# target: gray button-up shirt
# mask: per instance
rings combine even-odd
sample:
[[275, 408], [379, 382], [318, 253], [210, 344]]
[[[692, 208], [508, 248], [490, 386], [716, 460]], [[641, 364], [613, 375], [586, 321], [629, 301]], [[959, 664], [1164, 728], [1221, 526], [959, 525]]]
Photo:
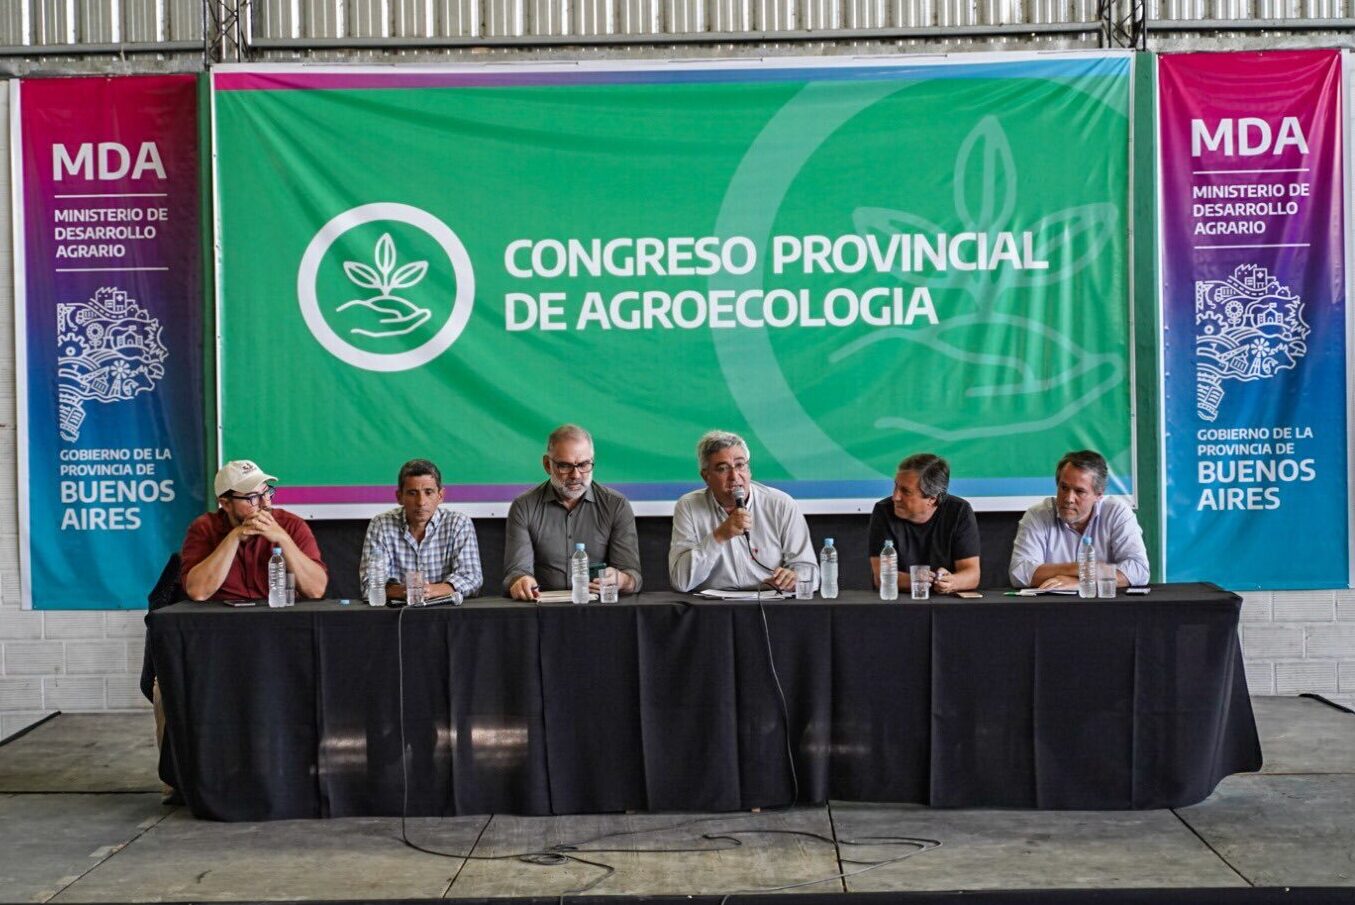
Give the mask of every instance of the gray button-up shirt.
[[511, 505], [507, 519], [503, 587], [506, 592], [516, 580], [525, 575], [532, 575], [543, 590], [560, 590], [569, 588], [569, 558], [578, 543], [584, 543], [591, 562], [603, 562], [631, 576], [637, 592], [641, 587], [640, 559], [635, 519], [629, 502], [620, 493], [593, 482], [573, 509], [566, 509], [548, 480], [517, 497]]
[[[1023, 516], [1018, 528], [1009, 569], [1011, 579], [1015, 587], [1029, 587], [1035, 571], [1043, 564], [1075, 562], [1082, 535], [1058, 517], [1054, 498], [1050, 497], [1030, 508]], [[1143, 585], [1149, 582], [1149, 563], [1141, 529], [1130, 507], [1120, 499], [1104, 496], [1095, 506], [1085, 533], [1091, 535], [1098, 562], [1113, 563], [1132, 585]]]
[[709, 589], [728, 590], [756, 590], [777, 567], [794, 568], [796, 564], [808, 565], [814, 570], [816, 588], [818, 568], [806, 520], [790, 496], [774, 488], [752, 482], [746, 507], [752, 512], [753, 526], [748, 535], [722, 543], [713, 536], [714, 531], [728, 516], [708, 488], [693, 491], [680, 498], [675, 505], [669, 557], [669, 574], [672, 588], [684, 592]]

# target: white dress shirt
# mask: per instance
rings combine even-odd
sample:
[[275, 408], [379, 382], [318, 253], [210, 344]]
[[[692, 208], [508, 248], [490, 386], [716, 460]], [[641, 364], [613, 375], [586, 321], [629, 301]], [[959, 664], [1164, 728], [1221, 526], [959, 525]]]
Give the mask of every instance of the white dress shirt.
[[752, 527], [749, 533], [726, 542], [717, 541], [713, 532], [729, 516], [708, 488], [693, 491], [680, 498], [675, 506], [669, 555], [669, 577], [674, 590], [685, 592], [709, 589], [730, 590], [754, 590], [760, 588], [775, 568], [808, 565], [813, 569], [817, 589], [818, 569], [807, 523], [792, 498], [783, 492], [752, 481], [746, 506], [752, 515]]

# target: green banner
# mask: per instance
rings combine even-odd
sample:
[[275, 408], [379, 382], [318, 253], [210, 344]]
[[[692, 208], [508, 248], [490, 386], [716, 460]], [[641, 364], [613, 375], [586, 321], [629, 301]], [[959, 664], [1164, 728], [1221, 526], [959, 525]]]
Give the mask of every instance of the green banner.
[[1067, 449], [1089, 447], [1106, 453], [1118, 478], [1111, 491], [1131, 492], [1131, 363], [1128, 232], [1130, 55], [1097, 53], [918, 64], [908, 59], [576, 67], [382, 70], [224, 67], [214, 73], [221, 458], [251, 457], [284, 479], [281, 500], [326, 515], [358, 514], [388, 500], [398, 465], [417, 454], [441, 463], [452, 501], [487, 514], [539, 479], [543, 438], [558, 423], [576, 421], [594, 432], [601, 480], [658, 509], [697, 482], [694, 441], [713, 426], [739, 431], [751, 442], [755, 474], [823, 510], [850, 510], [884, 494], [900, 457], [928, 450], [951, 460], [954, 490], [982, 507], [1016, 507], [1051, 491], [1053, 462]]

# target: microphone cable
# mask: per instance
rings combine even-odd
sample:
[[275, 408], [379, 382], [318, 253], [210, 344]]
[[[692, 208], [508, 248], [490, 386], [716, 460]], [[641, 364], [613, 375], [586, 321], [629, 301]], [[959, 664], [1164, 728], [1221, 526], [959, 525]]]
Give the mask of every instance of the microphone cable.
[[[398, 702], [402, 795], [400, 841], [409, 848], [429, 855], [465, 861], [511, 861], [538, 866], [563, 866], [572, 862], [603, 872], [582, 886], [560, 893], [558, 901], [563, 905], [566, 897], [586, 894], [617, 873], [616, 867], [603, 861], [582, 857], [583, 854], [676, 854], [724, 851], [744, 846], [742, 836], [794, 836], [817, 840], [833, 846], [912, 846], [913, 850], [891, 858], [875, 861], [837, 857], [840, 864], [865, 865], [857, 870], [843, 871], [811, 880], [773, 887], [738, 890], [723, 895], [720, 905], [729, 905], [733, 896], [790, 890], [853, 877], [906, 859], [941, 846], [940, 840], [901, 836], [869, 836], [858, 839], [837, 839], [807, 830], [763, 829], [738, 829], [700, 834], [701, 840], [723, 844], [698, 847], [610, 848], [591, 849], [583, 846], [619, 837], [651, 834], [706, 822], [745, 819], [750, 815], [736, 814], [696, 818], [660, 827], [612, 832], [578, 842], [557, 843], [546, 848], [493, 855], [441, 851], [416, 843], [409, 838], [407, 825], [409, 797], [409, 752], [407, 747], [403, 653], [403, 621], [408, 607], [402, 607], [397, 614], [397, 636]], [[770, 631], [764, 603], [758, 602], [770, 670], [776, 688], [782, 714], [787, 759], [792, 781], [792, 796], [789, 803], [766, 810], [787, 811], [794, 808], [799, 796], [799, 785], [794, 763], [788, 705], [775, 663]], [[487, 820], [473, 846], [477, 844], [489, 824]]]
[[753, 561], [756, 564], [768, 573], [768, 577], [775, 573], [776, 567], [769, 566], [760, 560], [751, 546], [751, 539], [746, 532], [743, 537], [748, 550], [749, 556]]
[[600, 869], [604, 872], [585, 886], [561, 895], [561, 902], [566, 894], [582, 894], [597, 886], [616, 872], [614, 867], [599, 861], [593, 861], [569, 853], [568, 846], [559, 845], [543, 850], [518, 852], [495, 856], [476, 855], [472, 853], [456, 853], [440, 851], [423, 846], [410, 840], [407, 827], [409, 794], [409, 752], [407, 747], [406, 732], [403, 651], [403, 620], [408, 607], [399, 608], [397, 616], [398, 711], [399, 715], [400, 753], [402, 780], [402, 805], [400, 823], [400, 841], [411, 849], [430, 855], [455, 859], [485, 861], [515, 860], [525, 863], [547, 866], [555, 866], [573, 862]]
[[792, 783], [792, 791], [790, 801], [786, 804], [774, 809], [789, 809], [794, 807], [799, 798], [799, 787], [798, 776], [795, 765], [794, 750], [787, 699], [776, 666], [769, 624], [764, 603], [759, 599], [758, 607], [763, 629], [770, 673], [775, 686], [781, 710], [786, 758]]

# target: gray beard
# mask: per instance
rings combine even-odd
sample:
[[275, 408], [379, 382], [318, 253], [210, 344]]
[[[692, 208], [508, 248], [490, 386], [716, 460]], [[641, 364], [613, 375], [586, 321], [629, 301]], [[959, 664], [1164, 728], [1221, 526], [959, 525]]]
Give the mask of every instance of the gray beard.
[[576, 492], [572, 493], [566, 490], [565, 481], [552, 474], [549, 479], [551, 485], [559, 497], [571, 500], [581, 498], [587, 491], [591, 485], [591, 475], [583, 481], [583, 486]]

